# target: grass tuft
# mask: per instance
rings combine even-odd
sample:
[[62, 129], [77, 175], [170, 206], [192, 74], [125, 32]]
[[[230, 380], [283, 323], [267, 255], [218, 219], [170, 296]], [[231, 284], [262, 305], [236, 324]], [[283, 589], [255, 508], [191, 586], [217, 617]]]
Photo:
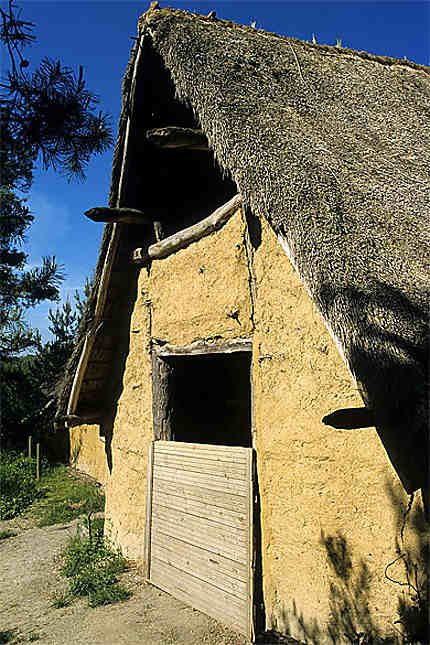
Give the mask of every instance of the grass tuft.
[[4, 645], [11, 642], [15, 637], [16, 631], [17, 630], [7, 630], [3, 631], [0, 631], [0, 645]]
[[17, 535], [17, 533], [7, 529], [0, 531], [0, 540], [9, 539], [7, 538], [13, 537]]
[[52, 602], [51, 606], [58, 609], [69, 606], [73, 602], [73, 597], [70, 591], [62, 591], [58, 592], [55, 592], [52, 597]]
[[118, 602], [125, 601], [131, 597], [132, 593], [120, 585], [116, 584], [110, 586], [97, 588], [96, 590], [90, 593], [88, 603], [90, 607], [112, 604]]
[[67, 593], [57, 595], [53, 600], [53, 606], [58, 607], [65, 606], [63, 603], [74, 597], [88, 596], [89, 607], [109, 604], [128, 599], [132, 594], [118, 584], [118, 575], [128, 568], [127, 562], [120, 552], [112, 548], [107, 539], [103, 537], [101, 522], [90, 522], [90, 536], [84, 538], [78, 535], [72, 538], [62, 555], [63, 561], [61, 572], [63, 576], [69, 578], [69, 588]]

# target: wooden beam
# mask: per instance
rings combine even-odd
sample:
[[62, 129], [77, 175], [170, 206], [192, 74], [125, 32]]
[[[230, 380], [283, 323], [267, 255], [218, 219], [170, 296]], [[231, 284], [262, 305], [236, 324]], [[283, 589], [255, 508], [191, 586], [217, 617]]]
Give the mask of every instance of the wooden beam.
[[162, 359], [171, 356], [196, 355], [221, 353], [248, 352], [252, 351], [252, 339], [234, 339], [232, 340], [219, 340], [211, 342], [207, 341], [196, 341], [186, 346], [176, 346], [165, 343], [162, 347], [153, 349], [153, 354], [158, 358]]
[[349, 408], [336, 410], [330, 414], [323, 417], [322, 422], [325, 424], [337, 429], [356, 429], [376, 426], [375, 425], [375, 420], [374, 413], [369, 409], [364, 407], [362, 408]]
[[208, 217], [194, 225], [178, 232], [151, 246], [147, 249], [138, 248], [133, 251], [132, 258], [132, 262], [137, 265], [142, 266], [155, 259], [162, 259], [200, 239], [220, 229], [240, 206], [242, 202], [241, 195], [235, 195], [231, 200], [219, 208]]
[[84, 215], [94, 222], [114, 223], [137, 224], [144, 224], [146, 223], [151, 224], [155, 220], [138, 209], [121, 207], [116, 208], [104, 207], [96, 207], [86, 211]]
[[146, 131], [146, 140], [160, 148], [167, 149], [187, 149], [203, 151], [209, 151], [208, 141], [205, 135], [201, 130], [189, 128], [184, 128], [173, 126], [152, 129]]
[[100, 424], [103, 418], [103, 413], [101, 410], [95, 412], [79, 414], [75, 414], [65, 415], [64, 419], [68, 427], [84, 425]]

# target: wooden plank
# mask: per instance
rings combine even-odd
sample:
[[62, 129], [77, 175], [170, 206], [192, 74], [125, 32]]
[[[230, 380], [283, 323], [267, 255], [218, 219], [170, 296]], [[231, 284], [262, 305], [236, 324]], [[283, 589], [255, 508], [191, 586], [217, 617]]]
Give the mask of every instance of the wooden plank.
[[153, 501], [154, 505], [180, 510], [190, 514], [205, 518], [224, 525], [243, 529], [247, 526], [248, 518], [248, 514], [246, 508], [241, 512], [231, 510], [212, 505], [209, 499], [204, 502], [198, 501], [175, 495], [168, 494], [155, 490], [153, 494]]
[[154, 460], [155, 466], [168, 467], [175, 468], [180, 470], [225, 476], [241, 480], [245, 480], [246, 474], [246, 464], [239, 463], [223, 462], [219, 460], [214, 460], [194, 459], [186, 456], [166, 453], [157, 452]]
[[246, 605], [245, 598], [237, 598], [235, 595], [218, 588], [218, 587], [201, 579], [187, 571], [184, 571], [173, 565], [170, 565], [154, 557], [154, 569], [161, 568], [168, 572], [170, 579], [175, 580], [179, 587], [185, 586], [184, 579], [195, 591], [202, 592], [206, 597], [210, 597], [212, 602], [220, 608], [227, 604], [227, 614], [234, 616], [241, 612], [246, 613]]
[[146, 510], [145, 526], [144, 547], [144, 562], [145, 572], [144, 574], [146, 578], [150, 577], [151, 547], [151, 526], [152, 510], [153, 488], [153, 468], [154, 446], [155, 441], [151, 441], [149, 449], [147, 472], [147, 487]]
[[172, 441], [160, 441], [156, 443], [155, 450], [156, 452], [164, 449], [172, 452], [173, 453], [177, 450], [184, 450], [191, 453], [198, 452], [205, 454], [213, 453], [218, 455], [241, 455], [245, 463], [246, 461], [246, 455], [249, 448], [234, 446], [215, 445], [202, 443], [191, 443]]
[[248, 530], [247, 555], [248, 577], [246, 594], [247, 598], [247, 630], [247, 637], [252, 643], [255, 639], [254, 622], [254, 585], [255, 563], [254, 532], [253, 534], [254, 520], [253, 514], [254, 504], [254, 467], [253, 450], [248, 450], [247, 469], [248, 495], [247, 516], [247, 526]]
[[201, 473], [197, 473], [178, 469], [162, 467], [158, 466], [155, 471], [156, 479], [163, 479], [169, 481], [174, 481], [178, 483], [185, 483], [194, 485], [211, 490], [217, 490], [225, 492], [229, 492], [236, 495], [246, 497], [247, 493], [245, 481], [231, 478]]
[[218, 571], [218, 575], [225, 575], [233, 579], [246, 583], [248, 578], [248, 566], [231, 559], [220, 555], [216, 555], [212, 552], [197, 546], [175, 538], [159, 533], [153, 546], [157, 546], [172, 554], [178, 553], [191, 559], [196, 559], [206, 564], [208, 570]]
[[[207, 552], [192, 545], [176, 541], [174, 549], [165, 549], [158, 543], [152, 544], [152, 556], [167, 564], [175, 567], [217, 587], [235, 596], [240, 599], [246, 598], [247, 592], [247, 581], [241, 581], [231, 577], [223, 571], [219, 569], [217, 560]], [[207, 556], [199, 557], [199, 552]]]
[[[181, 457], [186, 457], [190, 459], [203, 460], [206, 462], [216, 461], [215, 462], [240, 464], [245, 465], [246, 462], [241, 454], [235, 453], [230, 454], [226, 451], [221, 452], [213, 452], [193, 450], [192, 451], [184, 449], [178, 448], [175, 450], [171, 450], [162, 446], [156, 450], [156, 455], [169, 455]], [[172, 444], [177, 442], [168, 442]], [[167, 442], [158, 442], [161, 443], [169, 443]]]
[[[240, 544], [231, 537], [230, 529], [221, 526], [217, 529], [208, 529], [205, 522], [197, 522], [182, 524], [178, 524], [174, 522], [169, 518], [164, 517], [160, 518], [158, 514], [159, 509], [153, 508], [153, 513], [151, 529], [152, 538], [152, 542], [156, 544], [158, 532], [163, 534], [186, 542], [233, 560], [243, 564], [247, 563], [247, 552], [245, 539], [243, 537]], [[202, 524], [207, 533], [201, 535]]]
[[197, 609], [204, 612], [229, 625], [241, 633], [247, 634], [246, 600], [239, 603], [235, 597], [195, 578], [188, 574], [178, 570], [156, 559], [155, 559], [151, 582], [157, 586]]
[[232, 527], [220, 524], [208, 519], [192, 515], [180, 510], [168, 508], [156, 505], [152, 502], [152, 515], [154, 520], [167, 526], [171, 526], [176, 530], [184, 530], [187, 535], [195, 535], [201, 546], [205, 549], [211, 539], [215, 540], [214, 545], [218, 544], [222, 546], [225, 544], [230, 544], [237, 548], [239, 552], [246, 551], [247, 545], [247, 531], [243, 528]]
[[[153, 482], [154, 490], [168, 494], [178, 496], [192, 500], [200, 501], [204, 502], [208, 500], [208, 489], [184, 483], [184, 482], [179, 483], [166, 480], [157, 479], [155, 471]], [[210, 493], [210, 503], [215, 506], [232, 511], [242, 512], [244, 507], [243, 497], [237, 496], [231, 493], [216, 491], [211, 490]]]

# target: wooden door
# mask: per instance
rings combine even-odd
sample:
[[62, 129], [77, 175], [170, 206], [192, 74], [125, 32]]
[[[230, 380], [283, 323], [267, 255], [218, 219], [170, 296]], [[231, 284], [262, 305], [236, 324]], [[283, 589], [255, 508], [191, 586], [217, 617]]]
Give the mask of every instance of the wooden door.
[[251, 448], [235, 447], [167, 441], [153, 441], [151, 445], [148, 475], [148, 499], [145, 543], [148, 581], [156, 586], [195, 608], [219, 620], [252, 640], [253, 636], [253, 472]]

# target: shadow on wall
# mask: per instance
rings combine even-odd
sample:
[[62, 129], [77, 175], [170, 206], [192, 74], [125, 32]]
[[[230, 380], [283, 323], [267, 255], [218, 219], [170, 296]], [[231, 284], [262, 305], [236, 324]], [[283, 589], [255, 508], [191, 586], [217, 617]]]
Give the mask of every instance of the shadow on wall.
[[[116, 405], [112, 406], [114, 407], [110, 407], [109, 413], [104, 419], [100, 427], [100, 434], [104, 437], [105, 441], [105, 451], [108, 468], [111, 475], [112, 473], [113, 467], [112, 448], [113, 430], [116, 413]], [[119, 399], [119, 393], [118, 396]]]
[[400, 496], [398, 491], [393, 488], [392, 483], [388, 482], [386, 488], [397, 516], [397, 525], [401, 528], [395, 540], [395, 546], [396, 558], [386, 566], [385, 575], [393, 584], [403, 588], [406, 594], [399, 597], [398, 604], [399, 624], [410, 642], [428, 643], [430, 630], [429, 618], [430, 566], [430, 540], [428, 516], [428, 509], [418, 503], [416, 493], [410, 496], [409, 503], [406, 507]]
[[[372, 411], [374, 424], [386, 451], [405, 489], [409, 493], [420, 488], [428, 489], [428, 444], [429, 410], [428, 406], [429, 352], [428, 316], [424, 306], [415, 307], [403, 293], [387, 284], [375, 280], [364, 292], [354, 288], [335, 289], [331, 284], [323, 284], [318, 296], [324, 315], [331, 319], [337, 312], [350, 311], [352, 317], [350, 323], [351, 346], [346, 348], [346, 353], [360, 389], [361, 394], [367, 408]], [[362, 427], [359, 421], [357, 427]]]
[[72, 449], [70, 449], [69, 456], [69, 460], [70, 466], [75, 467], [78, 461], [83, 444], [82, 436], [79, 436], [79, 439], [74, 441]]
[[393, 616], [392, 622], [382, 629], [376, 625], [372, 616], [378, 609], [371, 605], [370, 587], [371, 575], [363, 559], [357, 562], [344, 535], [340, 533], [333, 535], [321, 534], [320, 543], [325, 551], [331, 579], [329, 594], [330, 617], [327, 624], [321, 626], [317, 619], [307, 621], [293, 600], [291, 611], [285, 605], [271, 621], [282, 626], [282, 630], [289, 634], [292, 622], [299, 625], [301, 632], [300, 636], [307, 644], [318, 645], [322, 643], [364, 645], [425, 644], [429, 642], [429, 529], [422, 506], [410, 495], [408, 506], [391, 484], [387, 484], [387, 490], [397, 517], [398, 534], [394, 540], [392, 562], [380, 562], [380, 574], [392, 583], [392, 593], [397, 599], [397, 616]]

